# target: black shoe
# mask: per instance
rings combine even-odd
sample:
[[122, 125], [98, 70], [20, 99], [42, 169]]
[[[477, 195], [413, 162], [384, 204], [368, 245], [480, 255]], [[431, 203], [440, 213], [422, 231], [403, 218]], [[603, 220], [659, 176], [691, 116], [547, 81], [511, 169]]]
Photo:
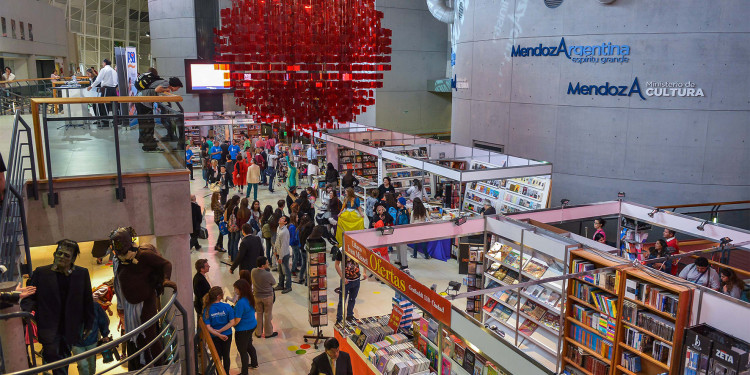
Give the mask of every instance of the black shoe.
[[286, 294], [292, 291], [292, 289], [290, 288], [288, 289], [284, 289], [282, 292], [282, 294]]
[[395, 261], [394, 264], [401, 266], [401, 262], [399, 261]]
[[278, 332], [274, 332], [270, 335], [265, 336], [265, 338], [272, 338], [278, 336]]

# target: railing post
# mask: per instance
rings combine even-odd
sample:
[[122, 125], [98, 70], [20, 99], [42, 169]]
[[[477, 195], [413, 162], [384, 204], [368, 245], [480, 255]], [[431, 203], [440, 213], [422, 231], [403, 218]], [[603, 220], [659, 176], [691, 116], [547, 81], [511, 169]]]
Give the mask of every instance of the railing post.
[[26, 258], [26, 274], [31, 274], [32, 268], [31, 258], [29, 244], [27, 223], [26, 222], [26, 215], [22, 196], [12, 185], [8, 185], [8, 187], [18, 201], [18, 204], [23, 237], [25, 254]]
[[42, 128], [44, 135], [44, 146], [46, 157], [46, 162], [48, 173], [47, 179], [48, 187], [48, 204], [53, 208], [59, 203], [57, 193], [54, 192], [53, 187], [53, 179], [51, 166], [51, 162], [49, 140], [48, 132], [47, 113], [47, 106], [46, 102], [43, 106], [43, 115]]
[[120, 143], [119, 140], [119, 117], [117, 113], [116, 103], [114, 101], [111, 103], [112, 107], [112, 120], [114, 135], [115, 147], [116, 159], [117, 179], [116, 198], [121, 202], [123, 202], [126, 196], [124, 186], [123, 188], [121, 165]]

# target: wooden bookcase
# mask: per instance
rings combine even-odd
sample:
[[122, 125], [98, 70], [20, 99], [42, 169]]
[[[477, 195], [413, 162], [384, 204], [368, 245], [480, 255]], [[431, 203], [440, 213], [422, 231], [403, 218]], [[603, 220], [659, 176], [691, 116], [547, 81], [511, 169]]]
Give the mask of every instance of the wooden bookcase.
[[[573, 250], [571, 254], [571, 273], [580, 272], [574, 268], [574, 261], [578, 260], [592, 263], [596, 269], [620, 265], [624, 265], [614, 273], [614, 282], [605, 283], [598, 280], [593, 282], [579, 279], [571, 279], [568, 284], [565, 314], [565, 342], [562, 353], [563, 368], [567, 365], [586, 375], [655, 375], [662, 374], [677, 375], [679, 370], [683, 330], [689, 324], [692, 289], [654, 277], [647, 271], [608, 259], [586, 250]], [[633, 282], [638, 282], [643, 290], [653, 290], [650, 301], [657, 301], [656, 293], [667, 293], [677, 301], [672, 314], [662, 311], [654, 305], [630, 297], [632, 293], [626, 292], [626, 287], [631, 286]], [[671, 346], [668, 364], [656, 360], [652, 355], [652, 343], [645, 346], [651, 346], [644, 352], [635, 349], [627, 344], [628, 331], [641, 336], [642, 341], [657, 341]], [[638, 321], [639, 317], [654, 319], [674, 325], [673, 335], [667, 339], [640, 325]], [[608, 371], [592, 372], [572, 359], [571, 350], [600, 361], [609, 366]], [[584, 335], [611, 343], [611, 358], [596, 350], [578, 340]], [[583, 322], [577, 317], [584, 308], [582, 319], [591, 321], [590, 316], [604, 316], [610, 327], [614, 326], [614, 333], [601, 330], [601, 324], [597, 328]], [[635, 357], [639, 357], [641, 369], [637, 372], [626, 369], [623, 362], [623, 356], [626, 352]], [[573, 336], [573, 326], [580, 327], [578, 337]], [[592, 291], [603, 297], [597, 300], [590, 296]], [[629, 316], [623, 309], [624, 305], [629, 306]], [[589, 298], [585, 299], [582, 291], [586, 291]], [[608, 309], [605, 304], [615, 309]], [[601, 299], [607, 300], [603, 304]]]

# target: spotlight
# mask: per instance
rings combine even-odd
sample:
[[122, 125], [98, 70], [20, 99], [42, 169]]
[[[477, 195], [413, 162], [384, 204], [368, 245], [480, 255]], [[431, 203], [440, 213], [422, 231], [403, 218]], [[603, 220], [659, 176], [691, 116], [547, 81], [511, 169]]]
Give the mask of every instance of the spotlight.
[[626, 197], [626, 193], [624, 192], [618, 192], [617, 197], [621, 199]]
[[433, 290], [431, 291], [435, 292], [437, 288], [437, 284], [432, 284], [432, 287], [431, 285], [430, 290]]
[[453, 222], [456, 226], [460, 226], [467, 222], [467, 217], [463, 215], [460, 215], [460, 216], [454, 219]]
[[732, 242], [732, 239], [728, 237], [725, 237], [720, 240], [720, 246], [723, 247], [727, 245]]
[[561, 199], [561, 201], [560, 202], [563, 207], [567, 206], [570, 202], [570, 200], [568, 199]]
[[697, 227], [698, 230], [703, 231], [704, 231], [704, 230], [705, 225], [709, 222], [704, 220], [704, 221], [701, 222]]
[[661, 209], [657, 208], [656, 208], [649, 213], [648, 214], [649, 217], [653, 218], [656, 213], [661, 212]]
[[387, 227], [382, 227], [375, 229], [377, 230], [375, 231], [381, 235], [392, 235], [394, 232], [394, 227], [390, 226], [385, 226]]

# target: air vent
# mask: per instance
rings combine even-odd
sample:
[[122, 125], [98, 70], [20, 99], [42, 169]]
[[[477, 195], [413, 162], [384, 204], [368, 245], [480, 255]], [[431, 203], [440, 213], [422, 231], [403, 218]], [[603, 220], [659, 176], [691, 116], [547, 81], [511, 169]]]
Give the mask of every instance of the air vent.
[[545, 5], [549, 8], [556, 8], [560, 6], [562, 4], [563, 0], [544, 0]]
[[463, 21], [464, 11], [464, 3], [462, 0], [458, 5], [458, 17], [459, 21]]

